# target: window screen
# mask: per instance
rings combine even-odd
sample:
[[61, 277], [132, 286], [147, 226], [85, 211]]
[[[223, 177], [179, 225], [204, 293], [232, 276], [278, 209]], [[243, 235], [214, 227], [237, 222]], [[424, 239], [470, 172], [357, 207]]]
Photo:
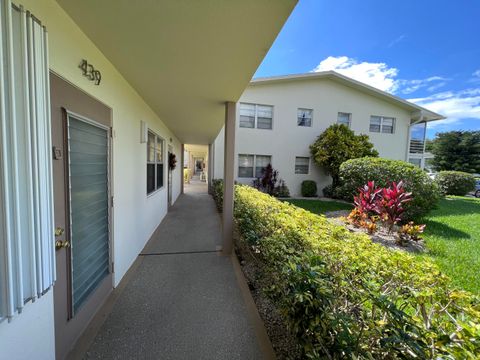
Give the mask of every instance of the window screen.
[[253, 177], [254, 155], [251, 155], [239, 154], [239, 160], [238, 177], [245, 178], [251, 178]]
[[250, 104], [240, 103], [240, 122], [239, 126], [245, 128], [254, 128], [255, 126], [255, 114], [256, 110], [254, 104]]
[[163, 152], [164, 142], [162, 138], [150, 131], [149, 131], [148, 135], [147, 148], [147, 195], [163, 187], [164, 177], [164, 169]]
[[260, 129], [272, 129], [272, 122], [273, 110], [272, 106], [258, 105], [257, 106], [257, 128]]
[[266, 166], [271, 163], [271, 156], [263, 155], [256, 155], [255, 158], [255, 177], [262, 177]]
[[347, 125], [345, 126], [350, 127], [350, 123], [351, 115], [350, 113], [339, 112], [337, 118], [337, 123], [340, 124]]
[[297, 111], [297, 125], [300, 126], [307, 127], [311, 127], [312, 125], [312, 120], [313, 110], [311, 109], [305, 109], [299, 108]]
[[295, 174], [308, 174], [309, 172], [309, 157], [296, 157], [295, 160]]

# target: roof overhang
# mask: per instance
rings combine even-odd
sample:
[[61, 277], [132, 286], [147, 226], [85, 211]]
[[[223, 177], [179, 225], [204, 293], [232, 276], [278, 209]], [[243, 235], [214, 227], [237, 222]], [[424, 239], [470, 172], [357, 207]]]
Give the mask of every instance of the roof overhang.
[[433, 121], [445, 119], [445, 117], [413, 103], [391, 94], [333, 71], [326, 71], [322, 72], [313, 72], [309, 73], [259, 78], [254, 79], [250, 82], [250, 86], [253, 86], [272, 83], [320, 79], [329, 79], [371, 95], [382, 99], [411, 112], [411, 117], [412, 123]]
[[238, 100], [296, 4], [298, 0], [247, 0], [235, 1], [215, 0], [191, 1], [182, 0], [144, 1], [110, 0], [56, 0], [60, 5], [104, 54], [182, 142], [205, 144], [211, 143], [223, 125], [225, 115], [224, 102]]

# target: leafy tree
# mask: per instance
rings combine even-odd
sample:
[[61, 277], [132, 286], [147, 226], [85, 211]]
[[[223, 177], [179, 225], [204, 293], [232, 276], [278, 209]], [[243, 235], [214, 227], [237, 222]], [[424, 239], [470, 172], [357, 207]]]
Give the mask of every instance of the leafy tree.
[[434, 158], [432, 162], [433, 167], [438, 171], [461, 171], [469, 173], [480, 173], [480, 131], [449, 131], [451, 132], [437, 133], [435, 138], [432, 142], [430, 151], [434, 154]]
[[366, 157], [377, 157], [378, 153], [374, 148], [367, 134], [355, 135], [353, 131], [343, 124], [334, 124], [327, 128], [310, 147], [311, 154], [316, 164], [325, 168], [333, 180], [332, 184], [334, 188], [338, 186], [340, 181], [339, 176], [339, 168], [342, 163], [350, 159]]

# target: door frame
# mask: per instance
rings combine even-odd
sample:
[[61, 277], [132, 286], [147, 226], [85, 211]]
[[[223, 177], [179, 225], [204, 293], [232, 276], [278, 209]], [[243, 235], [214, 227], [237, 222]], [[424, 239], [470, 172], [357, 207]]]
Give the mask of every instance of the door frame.
[[[50, 100], [52, 127], [52, 142], [54, 157], [52, 168], [54, 181], [55, 226], [63, 226], [65, 230], [64, 236], [59, 237], [58, 240], [65, 239], [70, 221], [66, 215], [70, 216], [70, 207], [65, 205], [70, 192], [64, 179], [69, 173], [69, 164], [66, 159], [69, 155], [68, 146], [64, 145], [68, 142], [66, 130], [67, 122], [67, 109], [73, 116], [82, 120], [88, 119], [90, 124], [93, 120], [95, 126], [102, 125], [109, 130], [107, 132], [109, 145], [108, 154], [108, 165], [107, 169], [109, 177], [108, 199], [109, 215], [108, 239], [109, 243], [109, 273], [99, 284], [95, 290], [76, 312], [72, 319], [72, 304], [67, 302], [68, 293], [71, 293], [71, 278], [66, 271], [71, 268], [65, 249], [61, 249], [56, 252], [55, 259], [57, 263], [57, 281], [53, 288], [53, 301], [56, 359], [62, 359], [66, 358], [95, 316], [109, 298], [114, 288], [115, 281], [114, 256], [114, 208], [113, 200], [114, 190], [113, 174], [114, 166], [113, 129], [113, 112], [112, 108], [50, 69]], [[60, 155], [57, 159], [57, 150]]]

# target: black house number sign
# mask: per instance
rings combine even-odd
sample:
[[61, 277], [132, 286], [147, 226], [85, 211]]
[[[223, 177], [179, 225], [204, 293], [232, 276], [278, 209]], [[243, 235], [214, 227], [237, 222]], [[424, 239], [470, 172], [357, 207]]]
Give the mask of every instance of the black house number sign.
[[102, 77], [100, 71], [95, 69], [93, 65], [88, 63], [87, 60], [83, 59], [79, 66], [79, 67], [82, 71], [82, 74], [88, 78], [89, 80], [94, 81], [95, 85], [99, 85], [101, 81]]

